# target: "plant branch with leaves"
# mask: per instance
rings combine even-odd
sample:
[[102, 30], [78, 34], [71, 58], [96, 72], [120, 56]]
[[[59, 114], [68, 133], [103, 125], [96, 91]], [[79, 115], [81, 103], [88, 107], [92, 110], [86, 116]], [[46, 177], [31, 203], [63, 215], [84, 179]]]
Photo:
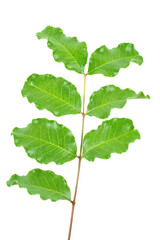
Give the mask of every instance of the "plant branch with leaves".
[[140, 65], [144, 62], [132, 43], [121, 43], [115, 48], [109, 49], [105, 46], [101, 46], [92, 53], [89, 61], [88, 71], [86, 74], [84, 71], [88, 56], [87, 47], [85, 42], [79, 42], [76, 37], [66, 37], [61, 29], [48, 26], [41, 32], [37, 33], [38, 39], [47, 39], [47, 46], [52, 50], [55, 61], [64, 63], [64, 65], [68, 70], [72, 70], [83, 75], [84, 83], [83, 97], [81, 102], [81, 97], [76, 88], [73, 84], [61, 77], [56, 77], [52, 75], [48, 74], [43, 75], [33, 74], [27, 79], [22, 90], [22, 95], [27, 98], [30, 103], [34, 103], [39, 110], [46, 109], [58, 117], [70, 114], [82, 114], [82, 122], [81, 137], [79, 154], [77, 157], [77, 147], [73, 133], [68, 128], [61, 124], [59, 124], [54, 120], [49, 120], [44, 118], [34, 119], [26, 128], [14, 128], [12, 134], [14, 138], [14, 142], [17, 147], [23, 146], [28, 156], [40, 163], [47, 164], [51, 162], [58, 164], [63, 164], [78, 157], [78, 169], [74, 195], [72, 200], [70, 189], [65, 179], [51, 171], [44, 171], [40, 169], [31, 170], [26, 176], [12, 175], [7, 184], [8, 186], [17, 185], [21, 188], [26, 188], [30, 195], [39, 194], [41, 199], [45, 200], [49, 199], [54, 202], [58, 200], [67, 200], [72, 204], [72, 208], [68, 239], [71, 239], [72, 226], [80, 173], [81, 163], [83, 158], [89, 161], [94, 161], [95, 158], [109, 159], [112, 153], [116, 153], [120, 154], [127, 151], [129, 144], [140, 138], [140, 134], [134, 127], [132, 120], [125, 118], [113, 118], [102, 122], [97, 129], [89, 132], [84, 136], [84, 129], [85, 115], [94, 116], [101, 119], [105, 119], [109, 117], [110, 113], [113, 108], [123, 108], [127, 101], [133, 99], [149, 99], [150, 97], [142, 92], [137, 93], [128, 88], [123, 90], [113, 85], [104, 86], [90, 96], [89, 103], [85, 113], [85, 101], [86, 79], [87, 75], [102, 74], [107, 77], [113, 77], [117, 75], [120, 69], [128, 67], [131, 61]]

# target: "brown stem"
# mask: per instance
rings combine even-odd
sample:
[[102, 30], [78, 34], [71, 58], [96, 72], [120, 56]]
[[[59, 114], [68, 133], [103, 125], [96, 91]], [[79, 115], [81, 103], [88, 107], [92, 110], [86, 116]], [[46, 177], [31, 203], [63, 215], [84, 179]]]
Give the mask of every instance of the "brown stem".
[[76, 199], [78, 187], [80, 172], [82, 156], [82, 145], [84, 133], [84, 126], [85, 114], [86, 116], [85, 111], [85, 98], [86, 82], [86, 75], [88, 75], [84, 73], [84, 83], [83, 96], [83, 100], [82, 117], [82, 127], [81, 136], [80, 149], [80, 153], [78, 159], [79, 159], [78, 164], [77, 178], [76, 183], [74, 197], [72, 203], [71, 201], [72, 205], [72, 209], [70, 223], [68, 238], [68, 240], [72, 239], [71, 238], [72, 227], [73, 221], [74, 212], [76, 201]]

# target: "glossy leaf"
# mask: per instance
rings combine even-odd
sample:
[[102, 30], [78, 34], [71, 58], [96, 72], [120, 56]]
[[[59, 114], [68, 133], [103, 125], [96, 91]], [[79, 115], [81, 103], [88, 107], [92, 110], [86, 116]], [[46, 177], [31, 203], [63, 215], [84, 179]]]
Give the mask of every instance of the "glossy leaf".
[[93, 130], [86, 134], [83, 141], [83, 157], [90, 161], [94, 161], [95, 158], [109, 159], [111, 157], [111, 153], [118, 153], [120, 154], [127, 151], [129, 143], [133, 143], [136, 139], [140, 139], [140, 135], [138, 131], [134, 129], [133, 123], [130, 119], [122, 118], [113, 118], [113, 119], [105, 121], [95, 130]]
[[115, 48], [109, 49], [105, 46], [102, 46], [94, 51], [92, 54], [89, 61], [88, 75], [99, 74], [103, 74], [103, 75], [108, 77], [112, 77], [116, 76], [121, 68], [125, 68], [129, 66], [130, 62], [132, 62], [136, 63], [140, 65], [143, 63], [143, 58], [139, 54], [134, 47], [134, 45], [130, 43], [121, 43]]
[[63, 62], [65, 66], [68, 70], [73, 70], [76, 72], [81, 74], [84, 73], [84, 68], [87, 62], [88, 53], [87, 51], [87, 47], [85, 42], [79, 42], [76, 37], [66, 37], [63, 32], [60, 28], [56, 28], [49, 26], [48, 26], [41, 32], [37, 33], [38, 40], [39, 39], [47, 39], [48, 43], [47, 44], [49, 48], [53, 50], [53, 56], [56, 62]]
[[44, 75], [32, 74], [26, 81], [22, 90], [22, 95], [27, 98], [30, 103], [35, 103], [36, 107], [41, 110], [46, 109], [51, 112], [56, 116], [62, 116], [68, 114], [77, 114], [81, 112], [81, 98], [75, 86], [66, 80], [62, 78], [61, 77], [57, 78], [51, 75], [47, 74]]
[[76, 157], [76, 153], [77, 149], [75, 139], [71, 131], [63, 125], [59, 124], [55, 121], [43, 118], [41, 119], [35, 119], [25, 128], [13, 128], [12, 134], [14, 137], [14, 142], [17, 147], [23, 146], [25, 150], [29, 157], [36, 159], [40, 163], [47, 164], [51, 162], [55, 162], [57, 164], [62, 164], [72, 160]]
[[58, 200], [66, 200], [71, 201], [71, 196], [70, 189], [68, 186], [66, 181], [62, 176], [58, 175], [51, 171], [44, 171], [40, 169], [35, 169], [31, 171], [25, 176], [20, 176], [16, 174], [12, 175], [10, 179], [7, 183], [8, 186], [18, 185], [21, 188], [26, 188], [29, 194], [33, 195], [38, 194], [39, 194], [42, 200], [46, 200], [49, 199], [54, 202]]
[[116, 108], [123, 108], [126, 103], [128, 99], [147, 99], [151, 98], [147, 95], [145, 96], [143, 92], [140, 92], [137, 94], [132, 90], [128, 88], [123, 90], [113, 85], [109, 85], [101, 88], [97, 91], [96, 91], [91, 95], [89, 103], [87, 107], [87, 115], [91, 116], [95, 116], [99, 118], [104, 119], [108, 117], [110, 115], [111, 109]]

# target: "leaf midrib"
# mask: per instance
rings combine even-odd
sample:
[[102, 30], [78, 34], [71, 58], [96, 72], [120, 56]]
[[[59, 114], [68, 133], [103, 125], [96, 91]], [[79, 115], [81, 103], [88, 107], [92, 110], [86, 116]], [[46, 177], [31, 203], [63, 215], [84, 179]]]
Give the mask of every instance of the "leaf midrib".
[[[38, 186], [31, 184], [24, 184], [24, 186], [28, 186], [31, 187], [29, 186], [42, 189], [46, 191], [49, 191], [54, 192], [58, 194], [63, 196], [70, 201], [72, 200], [70, 199], [65, 195], [62, 193], [61, 193], [49, 188], [45, 188], [40, 186]], [[40, 195], [42, 194], [36, 193]], [[28, 188], [27, 188], [28, 190], [30, 189]]]
[[129, 57], [125, 58], [121, 58], [107, 62], [103, 63], [105, 64], [100, 65], [88, 72], [88, 74], [98, 69], [99, 68], [104, 67], [102, 66], [107, 65], [113, 62], [120, 61], [120, 60], [124, 60], [132, 58], [139, 56], [139, 55], [140, 54]]
[[52, 143], [40, 138], [38, 138], [34, 136], [26, 134], [19, 134], [19, 133], [16, 135], [28, 136], [26, 137], [34, 138], [38, 140], [47, 143], [45, 144], [49, 144], [57, 147], [58, 148], [62, 149], [62, 150], [67, 152], [75, 156], [76, 158], [76, 154], [73, 153], [69, 151], [68, 150], [61, 147], [60, 146], [53, 143]]
[[93, 149], [96, 148], [101, 145], [106, 144], [111, 141], [115, 140], [120, 137], [128, 135], [134, 132], [134, 131], [138, 131], [135, 129], [131, 131], [126, 134], [123, 134], [119, 136], [115, 137], [111, 139], [98, 144], [95, 146], [86, 151], [83, 155], [83, 156], [87, 154], [85, 153], [87, 153]]
[[[83, 74], [83, 70], [80, 65], [74, 57], [66, 47], [54, 38], [52, 37], [56, 42], [66, 50], [73, 59], [77, 64], [81, 70]], [[49, 42], [49, 39], [48, 40]]]
[[81, 111], [73, 105], [68, 102], [67, 102], [61, 98], [60, 98], [57, 96], [53, 94], [52, 94], [49, 92], [45, 90], [40, 88], [40, 87], [37, 86], [32, 83], [32, 84], [29, 83], [31, 87], [34, 87], [39, 90], [48, 94], [49, 95], [50, 95], [54, 98], [56, 98], [63, 102], [64, 102], [75, 109], [79, 112]]
[[112, 103], [118, 103], [116, 102], [126, 101], [130, 99], [128, 98], [120, 100], [119, 100], [108, 102], [104, 104], [98, 106], [88, 111], [87, 110], [87, 114], [95, 110], [96, 109], [100, 108], [106, 105], [108, 105]]

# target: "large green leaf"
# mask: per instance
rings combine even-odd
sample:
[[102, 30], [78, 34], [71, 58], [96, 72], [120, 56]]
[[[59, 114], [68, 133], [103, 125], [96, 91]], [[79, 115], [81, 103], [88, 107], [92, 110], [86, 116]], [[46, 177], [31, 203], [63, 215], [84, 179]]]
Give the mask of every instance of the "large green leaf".
[[105, 46], [102, 46], [94, 51], [92, 54], [89, 61], [88, 75], [98, 74], [102, 74], [105, 76], [112, 77], [116, 76], [121, 68], [125, 68], [129, 66], [130, 62], [132, 62], [136, 63], [140, 65], [143, 63], [143, 58], [139, 54], [134, 47], [134, 45], [130, 43], [121, 43], [115, 48], [109, 49]]
[[44, 171], [40, 169], [35, 169], [31, 171], [25, 176], [20, 176], [16, 174], [12, 175], [7, 184], [9, 187], [15, 185], [19, 185], [20, 188], [26, 188], [29, 194], [33, 195], [38, 194], [40, 195], [41, 199], [45, 200], [49, 199], [54, 202], [58, 200], [67, 200], [71, 201], [71, 196], [70, 189], [67, 184], [66, 180], [61, 176], [57, 175], [53, 172], [49, 171]]
[[68, 70], [73, 70], [76, 72], [81, 74], [84, 73], [84, 68], [87, 62], [88, 53], [87, 51], [87, 47], [85, 42], [79, 42], [76, 37], [66, 37], [63, 32], [60, 28], [56, 28], [49, 26], [48, 26], [41, 32], [37, 33], [38, 40], [39, 39], [47, 39], [48, 43], [47, 44], [49, 48], [53, 50], [53, 56], [56, 62], [63, 62], [65, 66]]
[[122, 118], [113, 118], [113, 119], [105, 121], [96, 129], [98, 130], [93, 130], [86, 134], [83, 141], [83, 157], [90, 161], [94, 161], [95, 157], [99, 158], [106, 159], [110, 158], [112, 152], [113, 153], [119, 153], [119, 154], [127, 151], [129, 143], [133, 142], [137, 139], [140, 139], [140, 135], [138, 131], [134, 129], [133, 123], [130, 119]]
[[23, 146], [25, 150], [29, 157], [36, 159], [39, 163], [43, 163], [47, 164], [51, 162], [55, 162], [57, 164], [62, 164], [69, 161], [73, 160], [76, 156], [77, 149], [75, 139], [71, 131], [63, 125], [59, 124], [55, 121], [43, 118], [41, 119], [35, 119], [25, 128], [13, 128], [12, 134], [14, 137], [14, 142], [17, 147]]
[[26, 81], [22, 90], [22, 95], [28, 98], [29, 103], [35, 103], [36, 107], [41, 110], [42, 109], [46, 109], [51, 112], [56, 116], [62, 116], [68, 114], [77, 114], [81, 112], [81, 98], [75, 86], [61, 77], [57, 78], [51, 75], [47, 74], [44, 75], [32, 74]]
[[147, 99], [151, 98], [147, 95], [145, 96], [143, 92], [140, 92], [137, 94], [132, 90], [128, 88], [123, 90], [113, 85], [109, 85], [101, 88], [97, 91], [93, 92], [93, 94], [91, 95], [89, 103], [87, 107], [87, 115], [91, 116], [95, 116], [99, 118], [103, 119], [107, 118], [110, 114], [111, 109], [116, 108], [123, 108], [127, 101], [127, 99], [143, 99], [147, 98]]

